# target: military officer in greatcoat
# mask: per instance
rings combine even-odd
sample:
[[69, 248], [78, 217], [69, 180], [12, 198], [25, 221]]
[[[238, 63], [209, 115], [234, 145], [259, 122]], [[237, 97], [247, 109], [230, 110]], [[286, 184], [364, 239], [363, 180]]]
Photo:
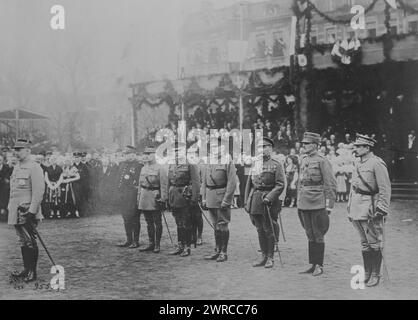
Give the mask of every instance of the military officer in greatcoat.
[[236, 168], [229, 154], [225, 154], [225, 149], [220, 138], [218, 139], [211, 139], [210, 146], [210, 153], [202, 175], [202, 184], [201, 188], [202, 198], [202, 207], [208, 209], [214, 228], [215, 248], [215, 252], [204, 257], [205, 260], [215, 260], [218, 262], [223, 262], [227, 260], [227, 248], [229, 240], [229, 225], [231, 218], [231, 207], [236, 186]]
[[274, 265], [274, 253], [275, 243], [279, 238], [278, 215], [281, 208], [281, 202], [278, 198], [284, 189], [286, 183], [286, 179], [283, 167], [281, 163], [271, 158], [271, 155], [274, 143], [270, 138], [265, 137], [260, 141], [259, 150], [259, 159], [252, 168], [248, 177], [245, 190], [245, 210], [249, 213], [252, 224], [256, 227], [258, 235], [260, 248], [262, 253], [261, 259], [255, 262], [252, 266], [259, 267], [272, 268]]
[[168, 170], [168, 196], [169, 194], [168, 204], [176, 221], [177, 229], [178, 244], [177, 249], [170, 253], [172, 255], [179, 255], [183, 257], [190, 255], [191, 251], [190, 247], [192, 234], [192, 207], [196, 205], [199, 196], [200, 186], [197, 166], [188, 162], [186, 155], [186, 143], [178, 142], [174, 148], [175, 154], [175, 164], [170, 164]]
[[136, 159], [136, 150], [133, 146], [127, 145], [124, 151], [126, 157], [125, 160], [120, 163], [118, 177], [119, 175], [118, 191], [119, 205], [123, 219], [126, 236], [126, 240], [125, 243], [119, 245], [119, 247], [139, 248], [140, 222], [140, 213], [137, 204], [138, 185], [140, 172], [142, 166]]
[[354, 227], [359, 233], [361, 242], [365, 273], [364, 283], [369, 287], [375, 286], [379, 284], [383, 245], [382, 241], [383, 237], [383, 226], [386, 217], [389, 211], [391, 192], [391, 185], [387, 168], [385, 162], [380, 158], [374, 155], [372, 151], [377, 141], [365, 135], [357, 134], [355, 144], [355, 155], [360, 158], [356, 163], [352, 178], [352, 185], [348, 205], [348, 216]]
[[162, 211], [168, 198], [167, 193], [167, 183], [168, 185], [167, 172], [162, 165], [156, 163], [155, 153], [156, 151], [154, 147], [146, 147], [143, 156], [144, 165], [141, 170], [139, 179], [138, 204], [139, 211], [144, 214], [147, 225], [149, 244], [146, 248], [139, 250], [142, 251], [152, 251], [155, 253], [160, 253], [160, 242], [163, 228], [162, 225]]
[[10, 198], [8, 208], [9, 213], [8, 224], [14, 226], [19, 239], [23, 261], [24, 270], [20, 272], [13, 272], [12, 277], [21, 278], [26, 282], [36, 281], [37, 275], [38, 248], [35, 236], [35, 232], [38, 222], [43, 219], [41, 211], [41, 203], [44, 195], [45, 185], [43, 171], [39, 164], [31, 160], [31, 145], [30, 141], [23, 139], [18, 139], [14, 147], [15, 153], [19, 161], [14, 168], [10, 180]]
[[318, 147], [321, 141], [320, 134], [309, 132], [305, 132], [303, 137], [302, 144], [306, 151], [301, 160], [298, 187], [297, 199], [298, 215], [302, 225], [305, 230], [308, 240], [308, 256], [311, 267], [305, 271], [301, 272], [318, 276], [323, 274], [323, 265], [325, 246], [324, 237], [329, 228], [329, 215], [334, 205], [336, 197], [336, 181], [331, 164], [326, 157], [318, 153]]

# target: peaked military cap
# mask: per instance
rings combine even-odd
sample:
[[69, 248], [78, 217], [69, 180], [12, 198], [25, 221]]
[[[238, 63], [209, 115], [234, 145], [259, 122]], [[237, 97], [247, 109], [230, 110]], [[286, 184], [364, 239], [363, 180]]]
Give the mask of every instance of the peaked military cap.
[[273, 140], [267, 137], [263, 137], [259, 142], [259, 145], [264, 146], [272, 146], [273, 148], [274, 144]]
[[305, 132], [303, 136], [302, 143], [315, 143], [320, 144], [321, 140], [321, 138], [320, 134], [311, 132]]
[[356, 140], [354, 143], [355, 146], [365, 145], [373, 147], [377, 142], [376, 140], [366, 135], [358, 134], [356, 134]]
[[13, 145], [13, 149], [17, 149], [30, 148], [31, 146], [31, 141], [26, 139], [17, 139], [17, 140], [14, 146]]
[[145, 148], [144, 153], [145, 154], [149, 154], [154, 153], [156, 152], [156, 148], [151, 146], [149, 146]]

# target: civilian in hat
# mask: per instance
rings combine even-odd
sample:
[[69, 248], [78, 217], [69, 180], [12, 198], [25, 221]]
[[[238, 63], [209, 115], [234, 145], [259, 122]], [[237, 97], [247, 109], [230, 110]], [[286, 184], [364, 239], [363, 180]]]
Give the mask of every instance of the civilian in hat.
[[372, 150], [377, 142], [368, 136], [357, 134], [355, 144], [355, 155], [361, 160], [356, 162], [354, 172], [353, 170], [352, 184], [348, 206], [348, 216], [353, 225], [358, 232], [360, 236], [365, 273], [365, 284], [369, 287], [379, 285], [383, 245], [382, 241], [383, 235], [383, 225], [387, 216], [389, 211], [391, 192], [391, 185], [386, 165], [382, 159], [374, 155]]
[[119, 181], [117, 190], [119, 199], [118, 200], [119, 206], [122, 214], [126, 236], [126, 241], [122, 244], [118, 247], [139, 248], [139, 238], [141, 225], [140, 224], [140, 212], [137, 204], [138, 186], [140, 173], [142, 166], [136, 159], [136, 155], [135, 154], [136, 150], [133, 146], [127, 145], [124, 150], [125, 160], [120, 163], [119, 168], [118, 181]]
[[82, 154], [81, 152], [76, 152], [73, 154], [74, 158], [74, 166], [77, 170], [80, 176], [80, 179], [75, 181], [72, 183], [75, 197], [75, 202], [76, 209], [75, 214], [77, 218], [85, 215], [87, 197], [88, 195], [88, 187], [89, 175], [87, 166], [81, 162]]
[[305, 131], [302, 142], [305, 152], [301, 159], [298, 187], [297, 204], [299, 218], [308, 238], [308, 254], [311, 267], [302, 273], [307, 273], [316, 276], [323, 274], [323, 265], [325, 246], [324, 237], [329, 227], [329, 215], [334, 205], [336, 194], [336, 181], [331, 164], [326, 157], [318, 153], [318, 146], [320, 145], [321, 139], [319, 134]]
[[[198, 203], [191, 208], [192, 212], [192, 241], [191, 241], [195, 248], [198, 245], [202, 245], [203, 221], [202, 211]], [[187, 156], [191, 164], [197, 164], [199, 180], [200, 185], [202, 185], [202, 177], [206, 165], [205, 162], [205, 157], [199, 157], [199, 149], [197, 148], [195, 149], [189, 148]]]
[[281, 209], [281, 203], [279, 197], [285, 188], [286, 180], [284, 169], [281, 163], [271, 158], [271, 154], [273, 149], [273, 141], [265, 136], [257, 147], [257, 153], [262, 155], [262, 162], [257, 162], [252, 168], [246, 184], [245, 193], [245, 211], [250, 214], [251, 223], [255, 226], [257, 230], [262, 257], [253, 264], [253, 267], [259, 267], [272, 268], [274, 265], [274, 251], [275, 243], [279, 238], [278, 214]]
[[160, 243], [163, 229], [162, 224], [162, 211], [167, 200], [167, 184], [168, 184], [166, 171], [162, 165], [156, 163], [155, 153], [156, 151], [154, 147], [147, 147], [144, 152], [143, 159], [145, 163], [140, 173], [139, 180], [138, 199], [138, 209], [144, 214], [147, 225], [149, 244], [146, 248], [139, 250], [142, 251], [151, 251], [155, 253], [160, 253]]
[[200, 187], [198, 169], [196, 165], [188, 162], [186, 155], [186, 144], [179, 141], [174, 149], [175, 153], [175, 163], [169, 165], [168, 172], [168, 199], [168, 203], [176, 222], [177, 228], [178, 245], [176, 249], [169, 254], [174, 255], [179, 255], [183, 257], [189, 256], [191, 254], [192, 220], [192, 207], [197, 204]]
[[23, 261], [24, 270], [20, 272], [13, 272], [12, 277], [22, 278], [26, 282], [36, 281], [37, 275], [36, 271], [39, 251], [34, 233], [35, 228], [37, 227], [38, 221], [42, 220], [41, 205], [45, 187], [43, 172], [39, 164], [31, 160], [31, 142], [24, 139], [18, 139], [13, 148], [18, 159], [18, 162], [14, 168], [13, 172], [10, 179], [10, 198], [8, 208], [9, 215], [8, 220], [8, 224], [15, 227], [19, 239]]
[[236, 168], [228, 153], [224, 160], [225, 153], [225, 149], [222, 143], [228, 143], [228, 139], [224, 142], [220, 139], [212, 139], [210, 145], [210, 153], [208, 163], [205, 167], [202, 176], [202, 205], [208, 209], [214, 228], [215, 248], [214, 253], [204, 257], [207, 260], [217, 260], [217, 262], [223, 262], [227, 260], [227, 248], [229, 240], [229, 225], [231, 218], [231, 208], [236, 186]]

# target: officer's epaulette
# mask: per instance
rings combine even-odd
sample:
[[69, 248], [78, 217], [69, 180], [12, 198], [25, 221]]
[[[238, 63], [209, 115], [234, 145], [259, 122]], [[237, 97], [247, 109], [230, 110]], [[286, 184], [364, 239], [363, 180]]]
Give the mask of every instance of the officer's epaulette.
[[387, 165], [384, 161], [383, 159], [378, 156], [377, 157], [375, 154], [373, 158], [377, 161], [375, 162], [380, 162], [382, 164], [386, 167], [387, 167]]

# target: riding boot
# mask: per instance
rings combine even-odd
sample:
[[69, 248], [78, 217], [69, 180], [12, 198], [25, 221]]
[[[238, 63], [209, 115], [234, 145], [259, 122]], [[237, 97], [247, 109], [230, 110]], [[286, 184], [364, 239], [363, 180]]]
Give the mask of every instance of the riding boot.
[[139, 250], [142, 252], [153, 251], [155, 248], [155, 229], [154, 224], [150, 224], [148, 225], [147, 226], [147, 230], [148, 234], [149, 242], [148, 246], [145, 248]]
[[23, 265], [24, 269], [21, 271], [13, 271], [11, 275], [14, 277], [18, 278], [22, 278], [26, 277], [29, 271], [28, 262], [27, 247], [23, 246], [22, 248], [21, 246], [21, 250]]
[[162, 226], [161, 224], [157, 224], [155, 228], [155, 244], [154, 253], [159, 253], [160, 251], [160, 244], [162, 232]]
[[364, 264], [365, 275], [364, 276], [364, 283], [366, 284], [369, 280], [370, 279], [372, 270], [371, 251], [362, 251], [362, 255]]
[[37, 264], [37, 250], [34, 248], [28, 248], [28, 262], [27, 260], [29, 270], [27, 275], [26, 276], [23, 280], [25, 282], [31, 282], [36, 280], [37, 278], [37, 274], [36, 270]]
[[220, 253], [221, 248], [220, 247], [220, 241], [219, 237], [220, 231], [218, 230], [214, 230], [215, 244], [216, 244], [215, 249], [213, 254], [208, 255], [204, 256], [204, 259], [207, 260], [216, 260], [218, 257]]
[[376, 286], [379, 284], [380, 280], [380, 271], [382, 260], [382, 254], [380, 249], [378, 250], [373, 250], [371, 251], [373, 255], [372, 256], [372, 273], [370, 279], [365, 286], [370, 287]]
[[220, 237], [221, 241], [220, 245], [221, 251], [217, 259], [217, 262], [222, 262], [227, 261], [228, 257], [227, 256], [227, 249], [229, 238], [229, 230], [225, 230], [227, 231], [220, 231]]
[[314, 242], [309, 241], [308, 244], [308, 252], [309, 264], [311, 264], [311, 267], [310, 267], [306, 270], [299, 272], [299, 274], [306, 274], [313, 273], [315, 269], [316, 265], [315, 259], [316, 261], [316, 252], [317, 244]]
[[315, 268], [312, 274], [314, 276], [318, 276], [323, 274], [323, 267], [324, 255], [325, 243], [315, 243], [314, 247], [315, 247], [314, 259], [314, 263], [316, 264]]
[[175, 250], [170, 252], [169, 254], [172, 255], [178, 255], [182, 253], [184, 249], [183, 242], [183, 228], [177, 227], [177, 232], [178, 244]]
[[258, 267], [265, 266], [266, 263], [268, 259], [266, 255], [263, 252], [261, 258], [255, 261], [252, 266], [254, 267]]

